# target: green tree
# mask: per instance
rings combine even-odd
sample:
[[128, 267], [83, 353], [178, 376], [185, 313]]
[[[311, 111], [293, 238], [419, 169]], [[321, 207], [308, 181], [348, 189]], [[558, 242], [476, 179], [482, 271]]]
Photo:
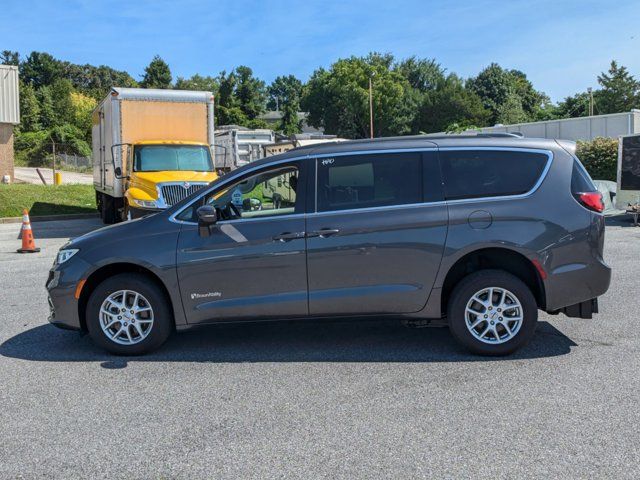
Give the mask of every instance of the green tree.
[[113, 69], [107, 66], [102, 65], [97, 67], [89, 64], [81, 65], [75, 64], [68, 62], [62, 62], [61, 66], [64, 78], [70, 80], [75, 90], [79, 92], [90, 96], [97, 100], [102, 100], [108, 93], [111, 87], [137, 87], [138, 83], [126, 72]]
[[26, 60], [20, 64], [20, 76], [23, 81], [37, 89], [41, 87], [50, 85], [56, 80], [62, 77], [62, 67], [61, 63], [48, 53], [38, 52], [35, 51], [30, 53]]
[[75, 112], [71, 96], [73, 92], [73, 87], [71, 83], [68, 79], [59, 79], [54, 81], [50, 88], [51, 90], [54, 119], [54, 125], [58, 126], [66, 124], [73, 124], [75, 119]]
[[494, 63], [492, 63], [477, 75], [467, 81], [467, 87], [480, 97], [485, 108], [491, 112], [490, 123], [503, 123], [508, 120], [519, 119], [518, 121], [531, 121], [536, 120], [550, 102], [545, 94], [536, 90], [523, 72], [516, 70], [507, 70]]
[[40, 118], [40, 107], [35, 90], [32, 86], [21, 81], [19, 86], [20, 90], [19, 100], [20, 104], [20, 131], [35, 131], [41, 129]]
[[405, 77], [411, 86], [413, 88], [420, 92], [427, 92], [435, 90], [444, 83], [446, 79], [445, 74], [445, 70], [437, 63], [435, 59], [420, 59], [414, 56], [397, 63], [395, 69]]
[[415, 133], [422, 132], [426, 133], [448, 131], [462, 131], [480, 125], [486, 125], [491, 112], [485, 109], [479, 96], [465, 88], [463, 81], [456, 74], [449, 74], [445, 80], [439, 83], [438, 88], [425, 94], [422, 99], [418, 112], [414, 129]]
[[208, 91], [215, 94], [218, 90], [219, 86], [216, 78], [209, 76], [203, 76], [196, 74], [189, 78], [178, 77], [175, 84], [174, 88], [180, 90]]
[[290, 135], [298, 133], [302, 130], [302, 122], [298, 117], [298, 113], [300, 109], [300, 102], [303, 86], [302, 82], [293, 75], [277, 77], [268, 88], [269, 100], [267, 106], [270, 110], [282, 110], [282, 119], [278, 129], [286, 135]]
[[158, 55], [156, 55], [145, 69], [145, 73], [142, 82], [140, 83], [140, 87], [147, 88], [166, 89], [171, 88], [172, 77], [169, 65]]
[[266, 87], [264, 81], [260, 80], [253, 76], [252, 69], [246, 66], [240, 66], [236, 68], [235, 73], [237, 78], [236, 91], [235, 93], [238, 99], [239, 105], [242, 110], [249, 120], [254, 120], [260, 115], [265, 112], [266, 98]]
[[40, 117], [39, 122], [42, 128], [46, 129], [51, 128], [56, 125], [57, 121], [52, 92], [49, 84], [36, 89], [36, 97], [38, 101]]
[[293, 75], [289, 75], [287, 76], [279, 76], [271, 83], [267, 89], [268, 98], [267, 105], [267, 110], [280, 110], [286, 101], [290, 98], [294, 97], [298, 99], [302, 96], [303, 83]]
[[229, 73], [221, 72], [218, 78], [219, 86], [216, 119], [218, 125], [227, 125], [234, 124], [254, 128], [266, 128], [266, 123], [257, 117], [265, 111], [266, 95], [266, 88], [264, 82], [254, 77], [252, 71], [249, 67], [241, 66]]
[[589, 112], [589, 97], [588, 93], [584, 92], [582, 93], [578, 93], [572, 96], [567, 97], [557, 105], [556, 112], [557, 118], [566, 118], [587, 116]]
[[19, 64], [19, 53], [15, 51], [5, 50], [0, 52], [0, 64], [18, 66]]
[[402, 74], [393, 68], [393, 56], [372, 53], [365, 57], [353, 57], [338, 60], [327, 71], [321, 68], [315, 71], [305, 88], [302, 105], [303, 109], [309, 112], [308, 123], [318, 128], [324, 128], [325, 132], [348, 138], [363, 138], [369, 136], [369, 81], [371, 77], [373, 85], [374, 136], [402, 135], [410, 132], [414, 118], [417, 100], [409, 83]]
[[618, 65], [616, 61], [612, 59], [608, 73], [601, 73], [598, 77], [598, 82], [602, 88], [597, 94], [597, 112], [601, 114], [627, 112], [640, 104], [640, 84], [628, 71], [626, 67]]

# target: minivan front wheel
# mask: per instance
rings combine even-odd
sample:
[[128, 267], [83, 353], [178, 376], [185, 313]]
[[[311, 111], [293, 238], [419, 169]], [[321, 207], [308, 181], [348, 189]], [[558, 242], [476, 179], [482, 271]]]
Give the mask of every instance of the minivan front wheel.
[[94, 342], [109, 352], [119, 355], [138, 355], [147, 353], [159, 347], [170, 335], [173, 323], [170, 309], [161, 288], [144, 275], [129, 273], [114, 275], [97, 286], [90, 296], [87, 306], [87, 328]]
[[448, 319], [450, 330], [456, 338], [472, 352], [483, 355], [507, 355], [526, 344], [534, 334], [538, 315], [536, 301], [528, 286], [515, 276], [501, 270], [483, 270], [466, 276], [453, 290], [448, 307]]

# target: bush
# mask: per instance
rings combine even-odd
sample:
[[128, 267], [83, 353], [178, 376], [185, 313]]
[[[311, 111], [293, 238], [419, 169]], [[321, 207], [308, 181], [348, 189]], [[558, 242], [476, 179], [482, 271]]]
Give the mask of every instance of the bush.
[[616, 181], [617, 171], [618, 147], [618, 140], [611, 138], [597, 137], [591, 141], [578, 141], [577, 144], [576, 154], [583, 164], [593, 179]]

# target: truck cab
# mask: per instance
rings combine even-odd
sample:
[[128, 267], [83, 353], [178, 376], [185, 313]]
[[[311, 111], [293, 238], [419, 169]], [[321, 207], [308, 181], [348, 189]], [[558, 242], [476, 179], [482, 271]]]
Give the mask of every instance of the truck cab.
[[120, 173], [124, 181], [124, 194], [123, 217], [127, 219], [137, 218], [172, 206], [217, 178], [209, 145], [201, 142], [150, 140], [126, 145], [126, 154], [125, 169]]

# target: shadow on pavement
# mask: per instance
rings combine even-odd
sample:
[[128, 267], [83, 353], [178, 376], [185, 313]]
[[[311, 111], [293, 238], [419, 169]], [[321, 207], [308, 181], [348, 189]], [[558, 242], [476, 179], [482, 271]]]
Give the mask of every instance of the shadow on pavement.
[[193, 362], [425, 362], [493, 361], [542, 358], [568, 354], [577, 344], [547, 322], [540, 322], [535, 336], [530, 344], [512, 356], [499, 358], [480, 357], [469, 354], [457, 344], [446, 328], [407, 328], [397, 320], [365, 320], [333, 321], [309, 320], [311, 321], [255, 323], [210, 326], [173, 335], [159, 351], [142, 357], [116, 357], [99, 350], [86, 335], [60, 330], [50, 325], [38, 326], [12, 337], [0, 345], [0, 355], [25, 360], [55, 362], [76, 362], [99, 361], [104, 368], [125, 368], [130, 361]]
[[[105, 226], [99, 217], [92, 218], [65, 220], [53, 220], [33, 222], [31, 224], [36, 241], [39, 239], [64, 238], [73, 238], [84, 234]], [[15, 228], [18, 240], [21, 238], [21, 224], [13, 224]]]

